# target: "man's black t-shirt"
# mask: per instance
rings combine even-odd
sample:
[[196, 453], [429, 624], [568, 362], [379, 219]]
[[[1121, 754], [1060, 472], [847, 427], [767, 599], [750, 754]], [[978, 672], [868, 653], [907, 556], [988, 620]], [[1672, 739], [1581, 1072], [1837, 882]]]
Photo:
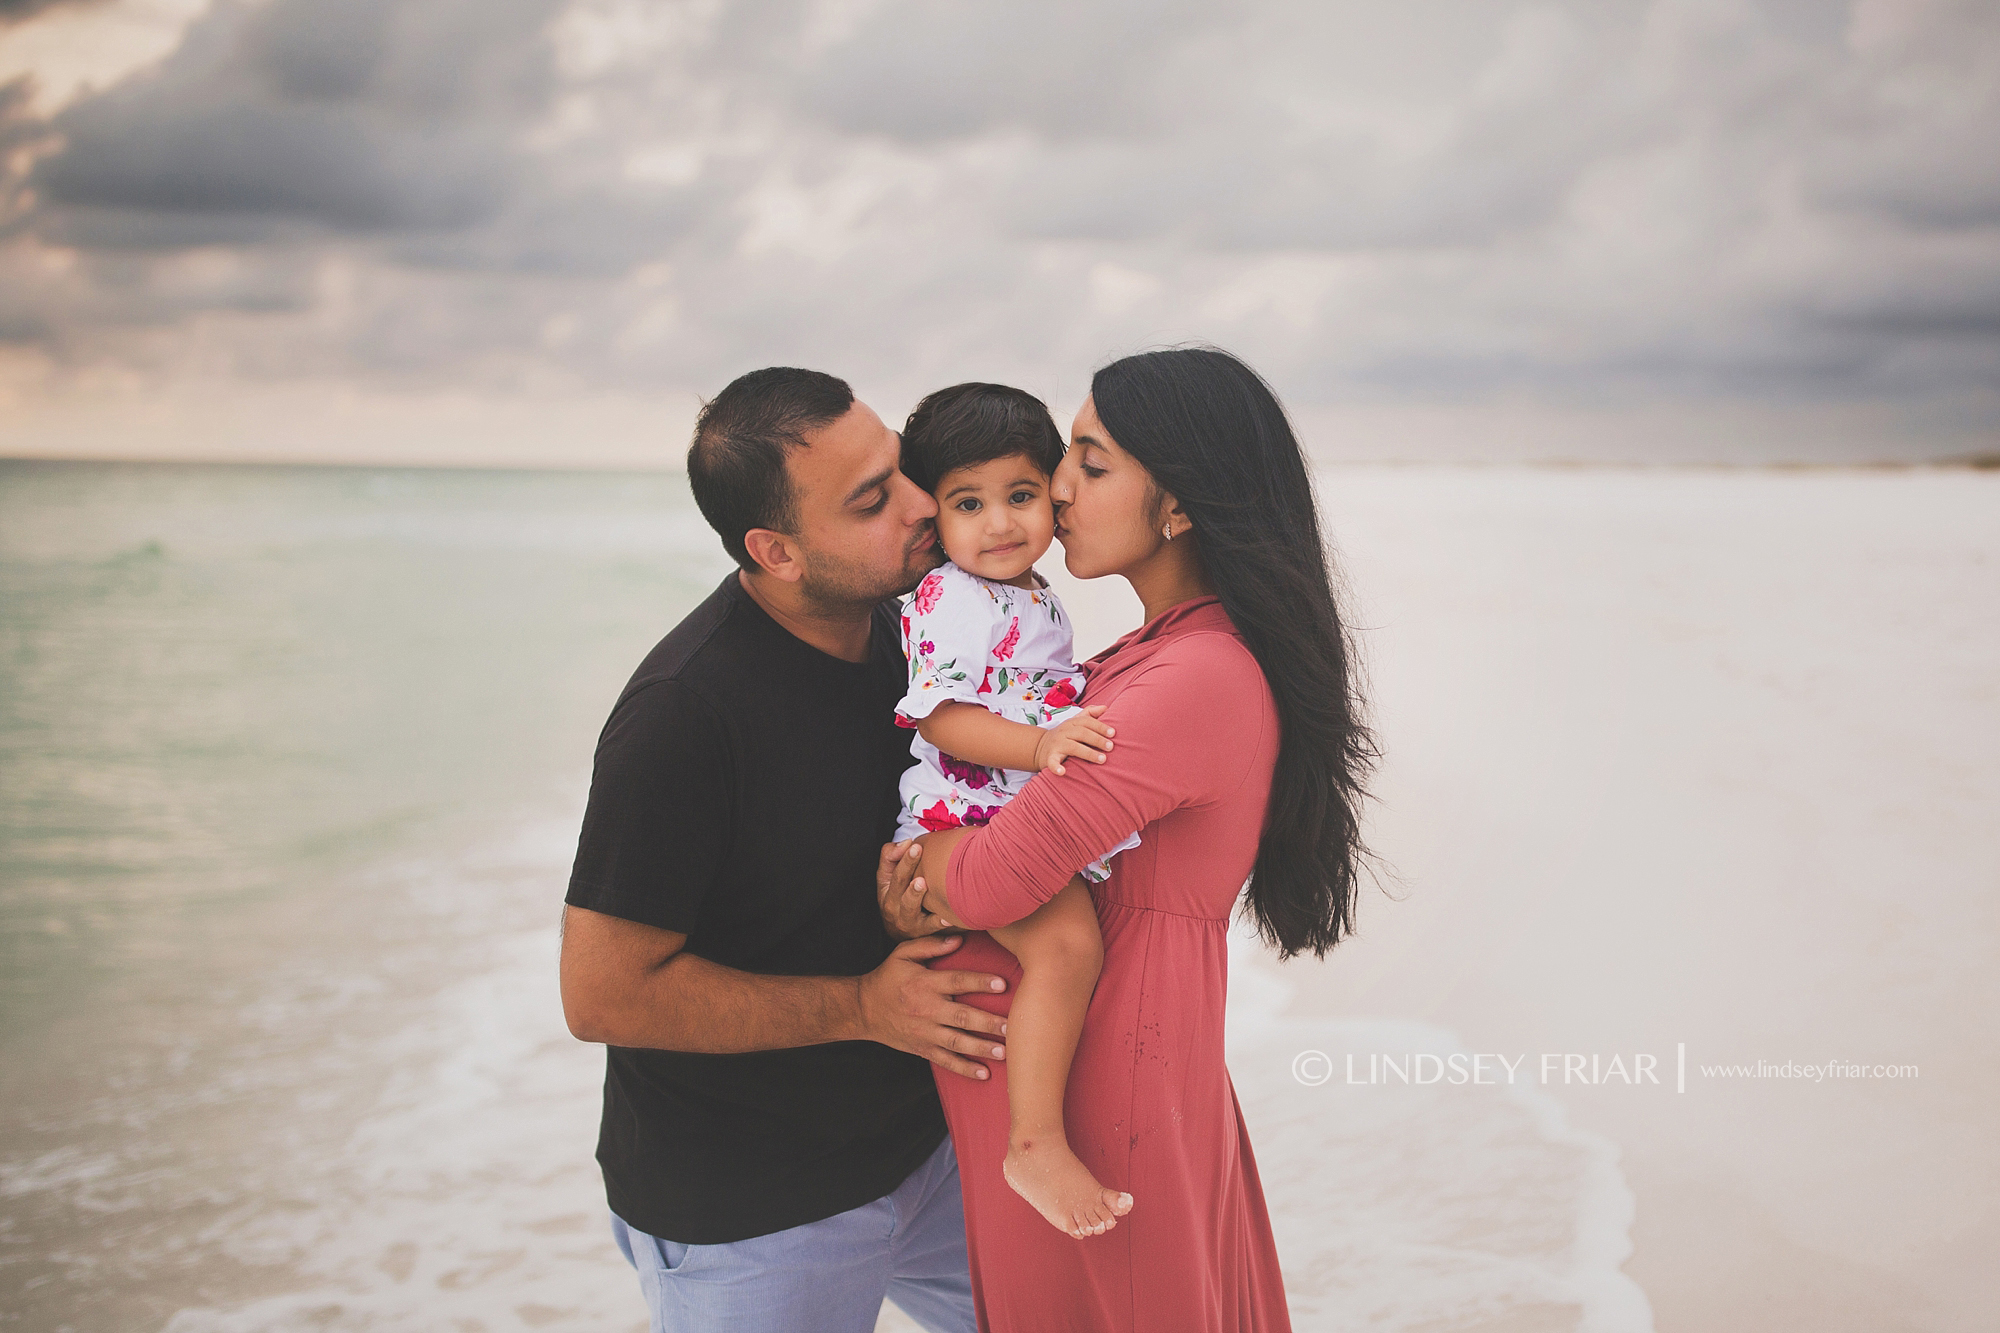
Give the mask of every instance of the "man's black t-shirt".
[[[688, 935], [686, 951], [739, 970], [778, 975], [862, 975], [879, 965], [892, 947], [878, 917], [873, 878], [881, 844], [892, 838], [900, 774], [911, 762], [907, 733], [893, 719], [907, 679], [892, 603], [876, 611], [868, 661], [852, 664], [815, 649], [781, 627], [747, 595], [734, 573], [654, 649], [627, 685], [603, 731], [567, 903]], [[599, 1152], [612, 1211], [640, 1231], [685, 1244], [722, 1244], [816, 1221], [880, 1197], [898, 1186], [941, 1142], [946, 1128], [927, 1062], [878, 1044], [858, 1041], [725, 1056], [610, 1047]]]

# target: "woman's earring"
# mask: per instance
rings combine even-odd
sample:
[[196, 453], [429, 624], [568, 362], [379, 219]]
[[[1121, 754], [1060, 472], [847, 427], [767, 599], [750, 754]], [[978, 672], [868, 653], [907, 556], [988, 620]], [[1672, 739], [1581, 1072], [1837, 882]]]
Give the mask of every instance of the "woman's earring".
[[1174, 534], [1170, 522], [1163, 526], [1163, 533], [1166, 540], [1170, 542], [1174, 539]]

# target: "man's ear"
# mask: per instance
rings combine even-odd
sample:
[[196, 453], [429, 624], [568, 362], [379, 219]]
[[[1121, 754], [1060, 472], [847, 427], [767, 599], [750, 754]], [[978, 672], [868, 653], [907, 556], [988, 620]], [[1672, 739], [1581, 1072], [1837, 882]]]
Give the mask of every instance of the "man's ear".
[[796, 582], [803, 576], [803, 566], [798, 559], [794, 542], [784, 534], [769, 529], [755, 528], [746, 532], [744, 540], [747, 551], [762, 571], [781, 581]]

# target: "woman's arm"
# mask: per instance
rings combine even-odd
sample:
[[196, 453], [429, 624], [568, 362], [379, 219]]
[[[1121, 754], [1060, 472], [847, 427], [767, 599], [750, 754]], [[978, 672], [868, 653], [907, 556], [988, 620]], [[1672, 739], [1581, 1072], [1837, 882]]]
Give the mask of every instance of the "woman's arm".
[[971, 929], [988, 929], [1021, 920], [1055, 895], [1080, 868], [1175, 809], [1213, 801], [1237, 791], [1264, 745], [1263, 729], [1277, 727], [1275, 709], [1260, 670], [1244, 645], [1230, 634], [1189, 634], [1164, 647], [1116, 697], [1103, 718], [1120, 733], [1118, 765], [1081, 764], [1064, 776], [1040, 773], [984, 827], [924, 835], [921, 875], [949, 918]]
[[1009, 720], [977, 704], [953, 701], [940, 703], [916, 724], [922, 738], [944, 753], [985, 767], [1032, 771], [1050, 769], [1060, 774], [1066, 771], [1060, 761], [1069, 756], [1103, 763], [1112, 743], [1113, 730], [1099, 720], [1103, 707], [1086, 708], [1051, 729]]

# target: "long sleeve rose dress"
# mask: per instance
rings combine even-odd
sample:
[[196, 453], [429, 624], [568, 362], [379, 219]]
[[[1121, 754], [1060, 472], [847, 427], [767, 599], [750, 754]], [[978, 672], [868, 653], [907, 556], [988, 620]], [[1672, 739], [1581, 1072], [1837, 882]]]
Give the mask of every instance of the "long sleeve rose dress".
[[[982, 1083], [943, 1073], [937, 1079], [960, 1164], [975, 1295], [985, 1333], [1194, 1333], [1290, 1330], [1282, 1279], [1254, 1158], [1223, 1058], [1228, 924], [1256, 855], [1278, 748], [1277, 712], [1263, 674], [1216, 597], [1202, 597], [1172, 607], [1086, 664], [1089, 700], [1105, 704], [1117, 739], [1108, 764], [1070, 764], [1066, 776], [1043, 774], [954, 848], [948, 868], [950, 902], [971, 927], [994, 927], [1026, 917], [1104, 849], [1138, 828], [1140, 844], [1114, 858], [1109, 879], [1092, 887], [1104, 939], [1104, 964], [1070, 1074], [1064, 1110], [1071, 1146], [1103, 1184], [1132, 1192], [1136, 1206], [1108, 1235], [1077, 1240], [1052, 1227], [1001, 1178], [1009, 1125], [1004, 1061]], [[1014, 957], [977, 929], [935, 965], [1020, 976]], [[1008, 995], [963, 999], [1004, 1014]]]

